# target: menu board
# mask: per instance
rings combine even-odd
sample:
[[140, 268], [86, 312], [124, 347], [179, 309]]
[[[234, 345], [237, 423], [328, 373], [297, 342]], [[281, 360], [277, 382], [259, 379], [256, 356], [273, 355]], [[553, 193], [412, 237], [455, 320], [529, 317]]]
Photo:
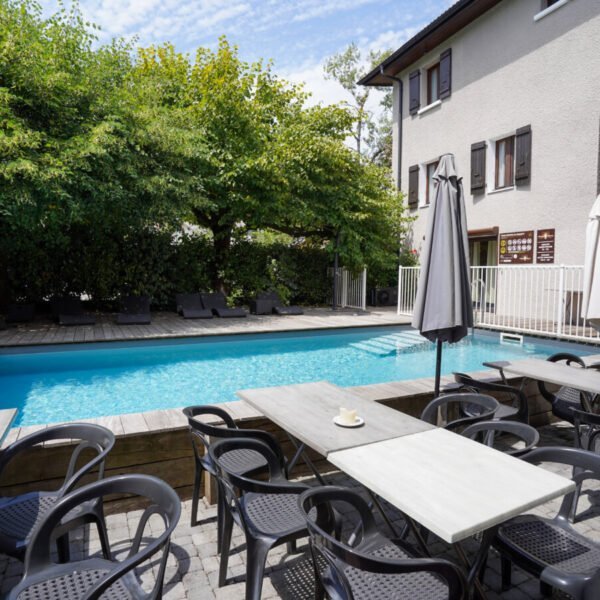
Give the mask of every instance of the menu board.
[[553, 264], [555, 259], [555, 229], [542, 229], [537, 230], [536, 247], [536, 262], [539, 263]]
[[499, 264], [528, 264], [533, 263], [534, 249], [534, 230], [499, 234]]

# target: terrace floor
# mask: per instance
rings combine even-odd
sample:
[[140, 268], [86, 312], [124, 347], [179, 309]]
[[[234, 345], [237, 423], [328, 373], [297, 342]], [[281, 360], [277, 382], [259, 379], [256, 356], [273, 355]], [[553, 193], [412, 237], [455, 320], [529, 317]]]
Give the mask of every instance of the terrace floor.
[[[166, 600], [236, 600], [244, 597], [244, 577], [246, 556], [243, 536], [240, 530], [235, 530], [232, 544], [233, 552], [230, 557], [229, 585], [219, 589], [217, 584], [219, 560], [216, 550], [216, 509], [201, 502], [200, 525], [193, 528], [189, 526], [191, 502], [183, 502], [182, 517], [174, 535], [165, 580], [164, 596]], [[298, 553], [287, 555], [285, 545], [276, 548], [269, 553], [262, 597], [266, 600], [313, 600], [313, 573], [308, 549], [304, 540], [298, 543]], [[500, 562], [496, 553], [491, 551], [485, 583], [490, 600], [511, 600], [542, 599], [537, 581], [515, 567], [513, 571], [514, 588], [504, 593], [500, 592]], [[600, 541], [600, 484], [592, 491], [581, 496], [578, 512], [582, 519], [575, 526], [589, 536]], [[125, 549], [127, 545], [119, 540], [129, 540], [136, 529], [139, 510], [108, 516], [109, 534], [112, 543]], [[568, 423], [560, 422], [540, 429], [542, 445], [573, 445], [573, 429]], [[18, 561], [0, 557], [0, 593], [4, 594], [19, 581], [23, 566]], [[86, 554], [100, 550], [96, 535], [85, 531], [74, 543], [73, 557], [82, 552]], [[457, 560], [447, 545], [432, 536], [430, 549], [435, 556], [443, 556]], [[327, 476], [329, 482], [352, 486], [358, 485], [342, 473], [332, 473]], [[552, 501], [533, 511], [548, 516], [555, 514], [560, 501]], [[403, 518], [390, 508], [389, 513], [395, 523], [401, 526]], [[468, 540], [465, 546], [471, 553], [478, 546], [475, 540]], [[557, 472], [570, 477], [569, 469], [553, 468]], [[149, 570], [142, 578], [151, 581], [153, 571]], [[555, 598], [566, 598], [555, 593]]]
[[364, 311], [353, 309], [341, 309], [333, 311], [329, 308], [305, 308], [305, 315], [295, 316], [261, 315], [249, 315], [245, 318], [185, 319], [173, 312], [152, 312], [152, 323], [148, 325], [116, 325], [114, 314], [98, 314], [95, 326], [60, 326], [48, 318], [38, 318], [30, 323], [19, 324], [0, 331], [0, 346], [13, 346], [83, 342], [95, 342], [184, 337], [249, 333], [259, 333], [338, 328], [410, 324], [410, 317], [396, 315], [396, 307], [377, 307]]

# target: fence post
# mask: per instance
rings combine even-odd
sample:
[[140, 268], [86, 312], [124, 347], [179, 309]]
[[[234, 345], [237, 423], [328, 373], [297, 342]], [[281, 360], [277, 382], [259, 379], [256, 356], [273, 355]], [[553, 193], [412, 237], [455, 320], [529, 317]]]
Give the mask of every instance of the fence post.
[[347, 298], [348, 276], [348, 271], [343, 266], [342, 271], [342, 289], [341, 300], [340, 304], [343, 309], [347, 306]]
[[403, 266], [401, 265], [399, 266], [398, 277], [398, 293], [397, 308], [397, 312], [398, 316], [400, 314], [401, 306], [401, 300], [403, 292]]
[[557, 335], [562, 335], [563, 331], [564, 307], [565, 281], [565, 265], [560, 265], [559, 277], [559, 281], [558, 298], [556, 310]]
[[363, 270], [362, 275], [362, 279], [361, 300], [361, 304], [362, 310], [366, 310], [367, 300], [366, 298], [367, 294], [367, 271], [366, 266]]

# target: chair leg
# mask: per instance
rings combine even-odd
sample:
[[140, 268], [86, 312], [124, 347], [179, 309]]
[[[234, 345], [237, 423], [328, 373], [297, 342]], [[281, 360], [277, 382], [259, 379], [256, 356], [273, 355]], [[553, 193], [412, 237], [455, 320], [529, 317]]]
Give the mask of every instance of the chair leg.
[[201, 487], [202, 481], [202, 473], [203, 469], [197, 465], [195, 471], [193, 493], [192, 499], [191, 516], [191, 526], [193, 527], [198, 524], [198, 507]]
[[582, 481], [576, 485], [575, 493], [574, 491], [573, 501], [570, 509], [569, 516], [569, 520], [572, 524], [576, 522], [576, 514], [578, 503], [580, 497], [582, 486]]
[[101, 545], [102, 552], [104, 558], [108, 560], [112, 560], [112, 555], [105, 521], [103, 517], [99, 517], [96, 521], [96, 524]]
[[246, 591], [245, 600], [260, 600], [261, 596], [266, 558], [271, 546], [267, 541], [249, 538], [247, 541], [247, 559], [246, 582]]
[[220, 562], [219, 573], [219, 587], [226, 585], [227, 579], [227, 573], [228, 561], [231, 543], [231, 538], [233, 526], [233, 519], [230, 514], [227, 513], [223, 515], [222, 537], [221, 544]]
[[69, 536], [68, 532], [61, 536], [56, 539], [58, 559], [59, 563], [65, 563], [69, 562], [70, 558]]
[[217, 552], [220, 554], [222, 550], [223, 540], [224, 516], [228, 509], [226, 501], [222, 496], [220, 489], [217, 488]]
[[501, 579], [502, 591], [507, 591], [511, 587], [512, 583], [512, 563], [510, 559], [502, 555], [501, 558]]

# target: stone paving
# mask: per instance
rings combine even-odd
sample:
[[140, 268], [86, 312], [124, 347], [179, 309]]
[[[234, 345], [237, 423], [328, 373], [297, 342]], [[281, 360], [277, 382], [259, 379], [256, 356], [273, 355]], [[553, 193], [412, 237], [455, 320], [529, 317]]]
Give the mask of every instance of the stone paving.
[[[183, 504], [182, 516], [173, 538], [165, 579], [164, 596], [165, 600], [235, 600], [244, 598], [245, 547], [243, 535], [240, 530], [234, 531], [229, 567], [229, 584], [221, 588], [217, 587], [219, 560], [216, 550], [216, 509], [201, 502], [200, 524], [190, 528], [190, 500]], [[300, 541], [296, 553], [287, 555], [286, 545], [273, 549], [269, 554], [262, 596], [264, 600], [278, 599], [287, 600], [312, 600], [314, 593], [313, 573], [307, 543]], [[515, 567], [513, 571], [513, 587], [509, 592], [500, 593], [500, 569], [498, 555], [491, 550], [485, 582], [489, 600], [521, 600], [542, 598], [537, 581]], [[576, 527], [585, 534], [600, 541], [600, 485], [589, 492], [582, 495], [578, 510], [580, 517]], [[131, 512], [108, 516], [109, 535], [117, 553], [126, 553], [127, 541], [133, 537], [141, 511]], [[568, 423], [558, 423], [541, 429], [541, 445], [573, 445], [573, 429]], [[6, 593], [19, 581], [22, 570], [21, 562], [0, 557], [1, 593]], [[100, 549], [95, 531], [85, 530], [72, 543], [72, 553], [74, 558], [82, 554], [88, 555]], [[446, 557], [456, 561], [457, 557], [447, 545], [431, 536], [430, 547], [433, 555]], [[353, 486], [358, 485], [341, 473], [328, 474], [328, 482]], [[560, 501], [554, 501], [539, 508], [536, 512], [548, 516], [555, 514]], [[142, 580], [151, 586], [157, 565], [150, 565], [142, 575]], [[401, 527], [403, 523], [400, 515], [388, 506], [388, 513], [396, 526]], [[474, 538], [465, 544], [466, 552], [473, 552], [478, 545]], [[554, 471], [570, 476], [569, 470], [552, 466]], [[566, 597], [555, 593], [555, 598]]]

